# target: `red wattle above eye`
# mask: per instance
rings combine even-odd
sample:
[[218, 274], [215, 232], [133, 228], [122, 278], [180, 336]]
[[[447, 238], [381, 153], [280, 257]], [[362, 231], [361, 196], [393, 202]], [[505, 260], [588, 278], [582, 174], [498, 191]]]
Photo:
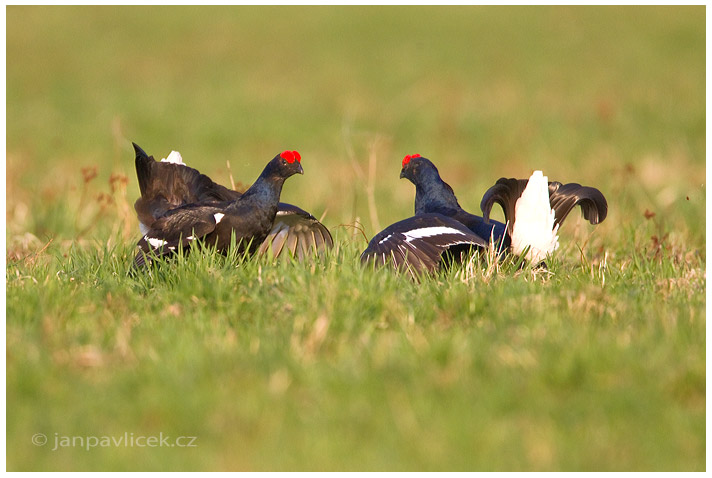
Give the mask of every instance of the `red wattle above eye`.
[[419, 154], [414, 154], [412, 155], [406, 155], [403, 160], [402, 165], [402, 167], [405, 167], [411, 160], [412, 159], [421, 157], [421, 155]]
[[280, 154], [281, 158], [285, 159], [290, 164], [294, 162], [294, 161], [301, 162], [301, 158], [300, 154], [296, 151], [291, 151], [287, 150]]

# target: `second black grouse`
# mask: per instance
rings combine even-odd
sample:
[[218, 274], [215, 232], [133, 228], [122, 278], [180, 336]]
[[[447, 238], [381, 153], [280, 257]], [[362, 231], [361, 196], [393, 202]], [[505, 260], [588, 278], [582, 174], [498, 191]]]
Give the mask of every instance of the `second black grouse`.
[[222, 252], [228, 248], [234, 236], [239, 251], [251, 253], [272, 249], [276, 256], [285, 248], [301, 256], [311, 247], [319, 250], [334, 244], [328, 230], [311, 215], [297, 207], [279, 202], [281, 191], [285, 180], [295, 174], [303, 174], [300, 154], [295, 151], [285, 151], [272, 159], [252, 186], [242, 194], [215, 183], [207, 176], [185, 165], [177, 152], [173, 152], [166, 160], [156, 161], [135, 144], [136, 167], [141, 195], [135, 205], [143, 235], [138, 244], [139, 250], [135, 258], [135, 265], [142, 266], [154, 256], [173, 254], [179, 246], [186, 250], [198, 239]]

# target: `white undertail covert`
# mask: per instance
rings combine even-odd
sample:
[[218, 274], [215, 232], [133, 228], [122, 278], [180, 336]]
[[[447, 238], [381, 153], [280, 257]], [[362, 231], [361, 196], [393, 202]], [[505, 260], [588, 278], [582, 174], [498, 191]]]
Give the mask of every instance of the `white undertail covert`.
[[528, 183], [521, 196], [517, 201], [515, 207], [515, 216], [513, 226], [511, 247], [514, 254], [521, 255], [529, 247], [526, 257], [527, 260], [536, 263], [543, 261], [550, 254], [558, 248], [558, 225], [554, 226], [555, 220], [555, 212], [551, 207], [549, 199], [548, 178], [540, 171], [535, 171], [529, 179]]
[[165, 158], [161, 159], [161, 162], [165, 162], [183, 165], [185, 165], [185, 163], [183, 162], [181, 154], [177, 151], [171, 151], [167, 158]]

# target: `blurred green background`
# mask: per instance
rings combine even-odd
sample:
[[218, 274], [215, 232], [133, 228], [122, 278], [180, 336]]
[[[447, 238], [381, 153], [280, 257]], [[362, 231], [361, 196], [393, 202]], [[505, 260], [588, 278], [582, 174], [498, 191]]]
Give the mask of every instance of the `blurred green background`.
[[[635, 470], [704, 469], [704, 313], [705, 207], [705, 7], [7, 7], [7, 142], [8, 372], [8, 469], [540, 469]], [[159, 159], [180, 150], [185, 161], [225, 185], [234, 180], [249, 185], [272, 156], [286, 148], [300, 151], [306, 175], [288, 180], [281, 197], [319, 216], [335, 234], [342, 259], [366, 244], [344, 224], [361, 223], [369, 237], [388, 224], [413, 214], [413, 185], [398, 178], [403, 155], [419, 153], [433, 160], [466, 209], [476, 214], [483, 192], [500, 177], [525, 177], [540, 168], [550, 179], [599, 187], [609, 200], [609, 219], [593, 229], [573, 214], [562, 231], [563, 274], [550, 284], [529, 283], [526, 279], [441, 284], [438, 278], [420, 287], [364, 272], [348, 260], [314, 277], [300, 267], [224, 269], [222, 282], [199, 267], [150, 284], [110, 277], [113, 257], [91, 260], [95, 245], [131, 245], [139, 235], [131, 204], [138, 196], [131, 140]], [[29, 445], [29, 436], [37, 431], [118, 434], [120, 430], [200, 434], [200, 448], [179, 456], [166, 448], [150, 453], [130, 449], [49, 451]], [[327, 294], [273, 294], [271, 287], [287, 277], [323, 287]], [[608, 283], [594, 285], [594, 266], [565, 282], [581, 244]], [[283, 311], [271, 302], [265, 317], [236, 321], [233, 310], [252, 311], [274, 296], [303, 307]], [[309, 362], [294, 353], [318, 335], [321, 313], [332, 326]], [[196, 288], [193, 297], [178, 286]]]
[[434, 160], [467, 209], [477, 212], [482, 193], [501, 176], [525, 177], [536, 167], [553, 179], [596, 185], [611, 199], [610, 220], [603, 224], [601, 234], [613, 234], [622, 222], [643, 221], [646, 208], [672, 229], [689, 231], [697, 247], [704, 241], [705, 111], [705, 26], [702, 7], [13, 7], [7, 7], [7, 138], [8, 216], [10, 235], [30, 231], [44, 239], [60, 234], [73, 239], [77, 234], [60, 220], [69, 189], [81, 184], [80, 167], [97, 166], [100, 181], [117, 172], [128, 176], [130, 202], [137, 196], [131, 140], [160, 159], [176, 148], [188, 163], [227, 184], [226, 160], [230, 161], [235, 179], [249, 185], [274, 153], [295, 148], [303, 154], [306, 176], [289, 181], [283, 196], [319, 216], [327, 210], [326, 223], [333, 226], [369, 216], [364, 191], [371, 154], [377, 166], [374, 190], [379, 205], [378, 224], [364, 222], [369, 236], [412, 211], [413, 186], [397, 179], [402, 156], [417, 152]]

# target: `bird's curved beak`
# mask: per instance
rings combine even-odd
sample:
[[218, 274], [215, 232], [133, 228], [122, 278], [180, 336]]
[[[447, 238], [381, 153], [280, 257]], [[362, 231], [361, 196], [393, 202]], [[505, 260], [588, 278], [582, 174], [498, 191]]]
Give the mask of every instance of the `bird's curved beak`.
[[405, 169], [403, 168], [400, 173], [400, 179], [402, 179], [406, 177], [405, 173]]
[[298, 165], [298, 168], [297, 172], [298, 174], [302, 174], [303, 176], [304, 172], [303, 168], [300, 162]]

